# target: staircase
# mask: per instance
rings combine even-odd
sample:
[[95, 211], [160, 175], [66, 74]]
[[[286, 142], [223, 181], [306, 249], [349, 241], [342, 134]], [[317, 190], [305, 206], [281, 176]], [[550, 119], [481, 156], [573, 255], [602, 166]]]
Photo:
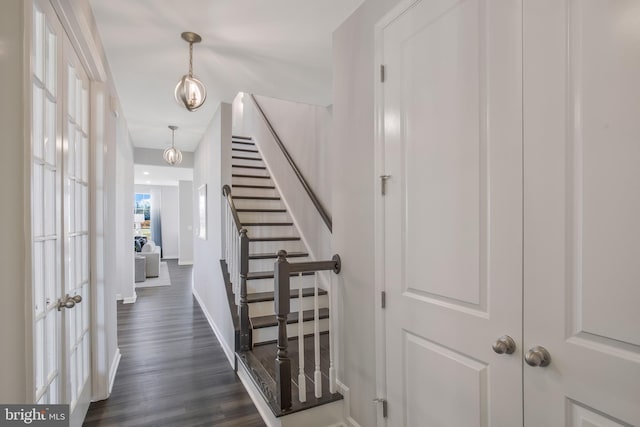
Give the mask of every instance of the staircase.
[[[274, 311], [274, 274], [273, 267], [280, 249], [286, 250], [289, 258], [295, 258], [297, 262], [310, 260], [309, 255], [283, 202], [255, 145], [250, 138], [233, 136], [232, 141], [232, 194], [242, 226], [246, 229], [249, 240], [249, 272], [247, 276], [247, 293], [253, 346], [274, 343], [277, 339], [277, 323]], [[314, 281], [315, 277], [314, 273], [303, 273], [302, 276], [292, 275], [291, 282], [291, 313], [288, 320], [288, 336], [297, 335], [298, 311], [298, 304], [302, 303], [305, 335], [313, 333]], [[321, 332], [328, 331], [329, 308], [326, 290], [320, 290]], [[302, 299], [297, 293], [302, 282]]]
[[[226, 200], [226, 264], [228, 289], [233, 292], [229, 299], [233, 313], [237, 312], [240, 326], [237, 333], [236, 356], [242, 369], [246, 371], [276, 418], [283, 421], [304, 410], [324, 405], [329, 407], [343, 397], [335, 391], [335, 377], [331, 357], [329, 329], [330, 302], [328, 292], [318, 286], [317, 271], [328, 270], [339, 271], [339, 258], [320, 262], [312, 260], [255, 144], [250, 137], [232, 136], [232, 185], [223, 190]], [[276, 301], [286, 295], [290, 308]], [[332, 406], [329, 410], [341, 415], [341, 407]], [[304, 357], [299, 358], [297, 353], [304, 348]], [[298, 419], [288, 425], [300, 425]], [[280, 273], [273, 271], [277, 262]], [[300, 271], [284, 274], [286, 280], [282, 280], [283, 272]], [[275, 314], [279, 305], [280, 317]]]

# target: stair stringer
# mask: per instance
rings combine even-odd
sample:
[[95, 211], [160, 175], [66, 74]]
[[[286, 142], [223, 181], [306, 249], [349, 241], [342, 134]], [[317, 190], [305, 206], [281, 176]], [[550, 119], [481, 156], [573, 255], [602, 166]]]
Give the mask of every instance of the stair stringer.
[[268, 427], [346, 427], [352, 425], [346, 421], [345, 413], [347, 414], [345, 403], [345, 399], [325, 404], [288, 415], [276, 417], [262, 396], [260, 391], [251, 378], [244, 365], [239, 362], [238, 367], [237, 374], [244, 386], [262, 418]]

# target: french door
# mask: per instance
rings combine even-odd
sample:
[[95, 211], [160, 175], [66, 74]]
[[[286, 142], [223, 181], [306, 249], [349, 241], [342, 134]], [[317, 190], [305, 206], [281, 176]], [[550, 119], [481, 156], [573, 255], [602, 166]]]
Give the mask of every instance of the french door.
[[77, 56], [48, 1], [34, 0], [32, 18], [31, 77], [31, 147], [32, 169], [31, 183], [32, 205], [32, 250], [34, 385], [34, 400], [38, 403], [69, 403], [71, 412], [71, 425], [80, 425], [89, 404], [91, 387], [90, 380], [91, 340], [90, 336], [89, 247], [89, 194], [88, 190], [89, 162], [89, 81]]
[[523, 0], [421, 0], [399, 10], [379, 26], [381, 57], [386, 77], [380, 88], [382, 156], [380, 175], [386, 175], [382, 207], [385, 318], [386, 378], [389, 426], [527, 426], [640, 426], [640, 270], [639, 266], [640, 218], [640, 54], [640, 9], [634, 0]]

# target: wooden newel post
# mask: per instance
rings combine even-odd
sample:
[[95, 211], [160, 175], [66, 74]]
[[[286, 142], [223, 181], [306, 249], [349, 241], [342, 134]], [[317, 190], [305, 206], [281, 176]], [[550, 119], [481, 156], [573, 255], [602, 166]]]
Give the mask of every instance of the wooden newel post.
[[289, 264], [286, 258], [287, 252], [281, 249], [278, 253], [278, 258], [274, 265], [275, 299], [275, 310], [278, 327], [277, 354], [275, 368], [275, 373], [277, 385], [277, 400], [281, 410], [287, 410], [291, 408], [292, 404], [291, 371], [291, 362], [288, 355], [287, 318], [290, 311]]
[[247, 277], [249, 269], [249, 240], [246, 229], [242, 228], [240, 231], [240, 304], [239, 309], [240, 331], [240, 351], [249, 351], [252, 347], [252, 339], [251, 328], [249, 318], [249, 311], [247, 295]]

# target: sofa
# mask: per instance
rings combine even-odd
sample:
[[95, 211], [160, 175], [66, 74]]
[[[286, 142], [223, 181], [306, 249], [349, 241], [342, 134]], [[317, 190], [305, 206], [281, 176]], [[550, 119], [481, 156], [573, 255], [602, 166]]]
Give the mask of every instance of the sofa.
[[159, 277], [160, 263], [161, 247], [156, 245], [153, 241], [149, 240], [142, 247], [140, 252], [135, 253], [136, 256], [142, 256], [146, 258], [145, 269], [146, 277]]

